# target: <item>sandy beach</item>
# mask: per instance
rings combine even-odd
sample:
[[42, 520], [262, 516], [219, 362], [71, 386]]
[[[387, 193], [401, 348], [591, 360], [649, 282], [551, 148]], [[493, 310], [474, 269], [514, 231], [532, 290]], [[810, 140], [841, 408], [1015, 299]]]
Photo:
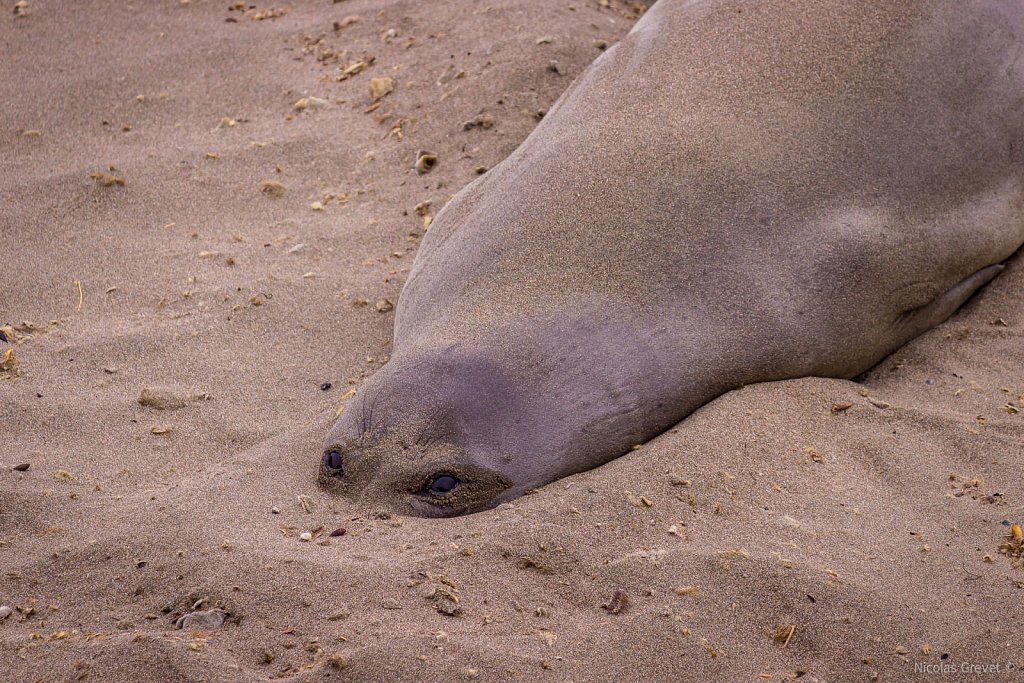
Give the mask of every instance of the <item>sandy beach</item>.
[[[389, 357], [395, 305], [425, 229], [453, 194], [515, 150], [577, 74], [628, 31], [647, 4], [617, 0], [459, 0], [105, 1], [11, 0], [0, 20], [0, 436], [0, 657], [0, 678], [9, 681], [805, 681], [1015, 681], [1024, 667], [1024, 546], [1011, 540], [1011, 525], [1024, 522], [1024, 263], [1018, 258], [962, 310], [855, 381], [810, 378], [749, 386], [722, 396], [655, 440], [606, 466], [565, 479], [495, 510], [445, 521], [392, 516], [354, 507], [316, 486], [321, 438], [352, 392]], [[427, 174], [413, 168], [422, 151], [438, 159]]]

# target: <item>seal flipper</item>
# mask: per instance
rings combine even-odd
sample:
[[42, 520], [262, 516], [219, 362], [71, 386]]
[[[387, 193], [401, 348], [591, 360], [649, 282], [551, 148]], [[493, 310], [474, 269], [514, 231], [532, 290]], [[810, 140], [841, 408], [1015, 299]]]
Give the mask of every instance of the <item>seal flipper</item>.
[[907, 311], [899, 316], [897, 323], [907, 334], [907, 340], [915, 337], [945, 321], [979, 289], [989, 282], [1005, 269], [1001, 263], [983, 268], [964, 279], [946, 292], [927, 304]]

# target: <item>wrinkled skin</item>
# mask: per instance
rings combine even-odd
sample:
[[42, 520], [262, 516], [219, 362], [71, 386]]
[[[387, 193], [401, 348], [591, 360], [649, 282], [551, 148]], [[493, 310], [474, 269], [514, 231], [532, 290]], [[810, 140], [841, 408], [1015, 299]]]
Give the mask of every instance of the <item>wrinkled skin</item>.
[[508, 159], [459, 193], [438, 216], [422, 246], [398, 304], [392, 360], [368, 380], [327, 436], [319, 470], [323, 486], [373, 507], [401, 514], [449, 516], [486, 509], [573, 473], [599, 466], [656, 436], [713, 398], [742, 384], [806, 376], [853, 377], [947, 317], [994, 276], [1024, 240], [1024, 9], [1020, 2], [925, 3], [908, 0], [822, 0], [811, 3], [660, 0], [621, 43], [606, 52], [572, 84], [533, 133]]

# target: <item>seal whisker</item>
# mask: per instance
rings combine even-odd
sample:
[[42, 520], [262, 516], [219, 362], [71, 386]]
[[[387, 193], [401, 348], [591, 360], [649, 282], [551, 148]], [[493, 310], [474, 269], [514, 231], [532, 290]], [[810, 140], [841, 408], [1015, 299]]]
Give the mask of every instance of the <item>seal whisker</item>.
[[428, 448], [437, 441], [455, 436], [457, 434], [457, 430], [451, 430], [441, 433], [436, 433], [432, 435], [429, 439], [420, 445], [424, 448]]
[[366, 411], [366, 398], [365, 393], [361, 396], [360, 409], [360, 425], [359, 438], [361, 438], [365, 435], [367, 430]]
[[420, 432], [414, 443], [417, 445], [422, 445], [421, 440], [434, 425], [437, 417], [443, 410], [443, 406], [436, 408], [427, 420], [426, 424]]
[[381, 392], [379, 389], [375, 394], [373, 400], [371, 401], [367, 423], [366, 431], [372, 432], [373, 428], [373, 417], [374, 409], [376, 405], [378, 399], [380, 398]]

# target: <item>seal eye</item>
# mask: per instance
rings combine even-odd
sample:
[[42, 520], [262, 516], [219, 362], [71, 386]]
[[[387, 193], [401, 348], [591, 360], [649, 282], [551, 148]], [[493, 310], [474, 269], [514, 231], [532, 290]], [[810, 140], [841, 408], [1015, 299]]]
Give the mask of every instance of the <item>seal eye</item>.
[[448, 493], [455, 489], [460, 482], [454, 476], [444, 474], [434, 476], [429, 486], [430, 493], [436, 495], [443, 495]]
[[325, 468], [331, 475], [340, 476], [343, 474], [343, 461], [342, 454], [337, 449], [332, 449], [325, 452], [323, 462]]

